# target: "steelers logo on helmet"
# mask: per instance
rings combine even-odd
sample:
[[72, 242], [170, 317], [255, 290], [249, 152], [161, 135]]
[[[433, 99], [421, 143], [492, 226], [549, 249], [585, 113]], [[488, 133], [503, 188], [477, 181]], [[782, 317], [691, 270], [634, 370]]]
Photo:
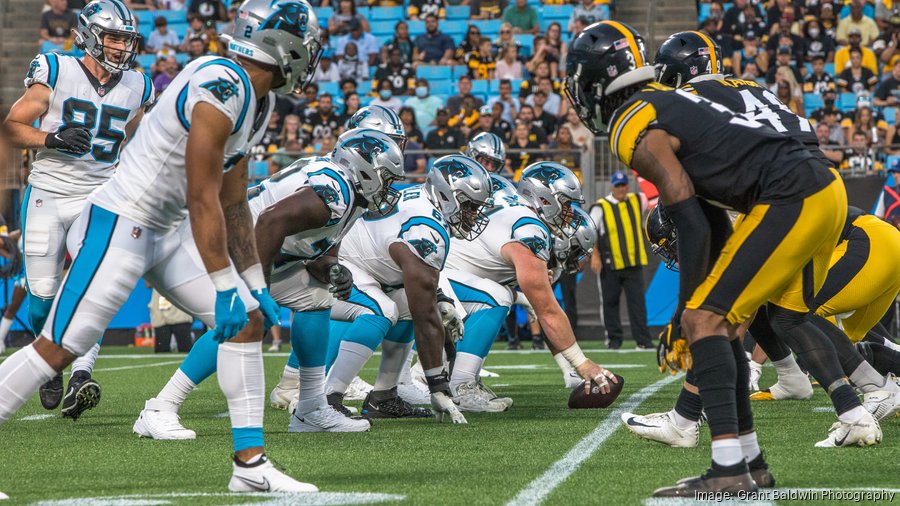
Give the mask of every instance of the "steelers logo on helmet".
[[679, 87], [702, 76], [717, 76], [722, 74], [722, 64], [721, 51], [718, 45], [705, 34], [695, 31], [676, 32], [660, 45], [654, 61], [656, 80], [662, 84], [672, 87]]
[[571, 44], [567, 60], [566, 94], [585, 126], [598, 135], [604, 134], [608, 122], [616, 108], [620, 105], [642, 84], [654, 79], [653, 67], [648, 65], [643, 38], [639, 33], [626, 24], [614, 21], [603, 21], [591, 25], [578, 34]]

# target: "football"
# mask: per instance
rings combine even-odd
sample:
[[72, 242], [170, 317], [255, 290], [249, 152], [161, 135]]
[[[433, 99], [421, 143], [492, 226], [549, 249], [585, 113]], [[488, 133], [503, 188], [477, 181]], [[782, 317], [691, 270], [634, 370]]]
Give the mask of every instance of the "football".
[[610, 382], [610, 392], [605, 394], [601, 393], [600, 389], [597, 385], [593, 385], [589, 393], [585, 393], [583, 381], [576, 387], [572, 391], [569, 398], [568, 405], [570, 409], [590, 409], [605, 408], [613, 404], [620, 394], [624, 385], [624, 378], [616, 374], [617, 383]]

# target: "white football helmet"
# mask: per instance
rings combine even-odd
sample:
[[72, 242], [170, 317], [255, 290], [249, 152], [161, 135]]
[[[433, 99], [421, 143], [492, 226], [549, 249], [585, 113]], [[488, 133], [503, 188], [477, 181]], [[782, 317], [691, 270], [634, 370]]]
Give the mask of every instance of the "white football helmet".
[[347, 121], [347, 129], [360, 128], [369, 128], [380, 131], [393, 138], [400, 148], [405, 151], [408, 138], [405, 134], [405, 130], [399, 117], [394, 111], [385, 107], [378, 105], [371, 105], [360, 109]]
[[488, 173], [478, 162], [464, 155], [447, 155], [436, 160], [426, 178], [423, 188], [431, 201], [443, 214], [454, 236], [459, 239], [473, 240], [483, 231], [489, 221], [483, 210], [490, 202], [492, 184]]
[[[121, 0], [94, 0], [86, 5], [80, 12], [74, 38], [75, 45], [89, 55], [108, 71], [114, 74], [132, 69], [138, 50], [139, 42], [142, 37], [135, 27], [135, 20], [131, 12]], [[104, 39], [107, 35], [124, 39], [124, 48], [113, 48], [104, 46]], [[119, 61], [112, 61], [109, 56], [119, 56]]]
[[394, 140], [384, 133], [370, 129], [354, 129], [346, 132], [340, 136], [330, 157], [332, 161], [344, 169], [354, 180], [354, 189], [368, 201], [368, 209], [388, 213], [396, 204], [400, 193], [390, 185], [403, 179], [404, 174], [402, 153]]
[[467, 146], [466, 155], [481, 163], [490, 172], [499, 172], [503, 168], [506, 157], [506, 149], [502, 140], [495, 134], [488, 132], [481, 132], [469, 141]]
[[572, 171], [559, 163], [546, 161], [532, 164], [523, 170], [518, 186], [518, 192], [521, 200], [534, 210], [538, 215], [557, 235], [564, 234], [573, 230], [565, 226], [574, 221], [573, 203], [584, 203], [581, 185], [578, 179]]
[[597, 240], [597, 229], [589, 214], [580, 207], [572, 207], [575, 217], [566, 227], [567, 233], [554, 237], [553, 249], [555, 262], [568, 273], [576, 273], [580, 271], [583, 260], [589, 256], [592, 252]]

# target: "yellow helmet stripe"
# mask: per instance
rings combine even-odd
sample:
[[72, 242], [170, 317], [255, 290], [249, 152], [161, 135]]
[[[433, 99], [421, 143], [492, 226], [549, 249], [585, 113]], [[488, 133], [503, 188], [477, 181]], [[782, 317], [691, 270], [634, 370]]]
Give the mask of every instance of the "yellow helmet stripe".
[[715, 48], [715, 44], [706, 35], [701, 32], [695, 32], [707, 45], [710, 51], [711, 71], [713, 73], [717, 73], [719, 68], [717, 60], [717, 56]]
[[620, 23], [615, 21], [605, 21], [603, 22], [615, 28], [626, 38], [634, 56], [636, 65], [640, 67], [644, 66], [645, 64], [642, 54], [632, 32], [626, 27]]

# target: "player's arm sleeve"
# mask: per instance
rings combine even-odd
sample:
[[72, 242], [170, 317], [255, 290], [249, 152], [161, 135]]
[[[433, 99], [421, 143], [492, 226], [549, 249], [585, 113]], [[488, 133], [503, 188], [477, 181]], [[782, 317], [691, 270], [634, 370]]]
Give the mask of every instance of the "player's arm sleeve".
[[599, 236], [605, 235], [605, 227], [603, 217], [603, 210], [602, 205], [596, 204], [590, 208], [589, 214], [595, 225]]
[[249, 78], [244, 70], [236, 64], [225, 59], [214, 61], [200, 68], [191, 78], [186, 87], [180, 90], [176, 104], [179, 119], [184, 127], [189, 129], [189, 122], [193, 108], [197, 103], [204, 102], [210, 104], [225, 115], [231, 122], [233, 126], [232, 133], [236, 132], [242, 128], [245, 121], [252, 121], [251, 112], [251, 86]]
[[54, 91], [58, 79], [60, 67], [58, 57], [55, 53], [39, 54], [31, 62], [28, 71], [24, 80], [24, 86], [27, 88], [35, 84], [40, 84], [46, 86]]
[[388, 247], [393, 243], [402, 242], [426, 264], [438, 270], [442, 270], [450, 249], [449, 236], [446, 228], [436, 220], [429, 217], [419, 217], [411, 218], [402, 224], [397, 237], [389, 242]]
[[500, 250], [502, 250], [503, 246], [511, 242], [519, 242], [528, 248], [537, 257], [545, 262], [549, 262], [552, 249], [551, 235], [546, 226], [538, 219], [530, 216], [526, 216], [518, 219], [513, 223], [510, 235], [505, 241], [498, 241], [498, 247], [497, 254], [502, 256]]
[[653, 104], [643, 100], [637, 100], [624, 108], [620, 108], [612, 118], [609, 133], [609, 141], [612, 152], [627, 166], [631, 166], [635, 148], [639, 140], [649, 128], [658, 126], [656, 109]]
[[141, 106], [145, 108], [151, 106], [155, 101], [155, 88], [153, 82], [148, 74], [142, 74], [143, 80], [143, 92], [142, 97]]
[[343, 218], [350, 208], [351, 194], [351, 189], [345, 177], [330, 168], [325, 167], [308, 173], [308, 183], [311, 189], [321, 198], [328, 208], [330, 212], [330, 217], [326, 226], [334, 225]]

